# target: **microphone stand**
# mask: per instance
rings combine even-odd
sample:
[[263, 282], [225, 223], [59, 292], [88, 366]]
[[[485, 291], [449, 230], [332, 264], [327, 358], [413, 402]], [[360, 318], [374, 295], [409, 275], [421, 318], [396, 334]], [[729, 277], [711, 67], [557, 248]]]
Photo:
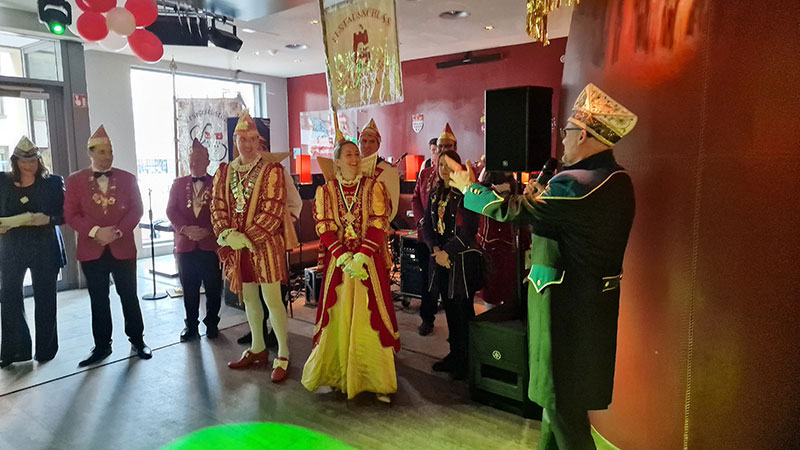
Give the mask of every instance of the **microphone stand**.
[[153, 289], [153, 293], [143, 295], [141, 299], [148, 300], [158, 300], [166, 297], [167, 293], [157, 293], [156, 289], [155, 270], [155, 263], [154, 246], [155, 232], [153, 220], [152, 201], [152, 189], [148, 189], [149, 216], [150, 226], [151, 250], [151, 270]]

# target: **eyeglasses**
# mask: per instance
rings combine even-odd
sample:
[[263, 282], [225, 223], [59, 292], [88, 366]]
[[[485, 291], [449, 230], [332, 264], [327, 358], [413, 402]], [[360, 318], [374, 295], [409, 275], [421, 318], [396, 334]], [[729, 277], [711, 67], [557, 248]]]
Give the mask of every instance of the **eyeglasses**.
[[560, 136], [563, 140], [566, 137], [567, 131], [574, 130], [582, 130], [582, 128], [576, 127], [568, 127], [566, 128], [560, 128], [559, 130]]

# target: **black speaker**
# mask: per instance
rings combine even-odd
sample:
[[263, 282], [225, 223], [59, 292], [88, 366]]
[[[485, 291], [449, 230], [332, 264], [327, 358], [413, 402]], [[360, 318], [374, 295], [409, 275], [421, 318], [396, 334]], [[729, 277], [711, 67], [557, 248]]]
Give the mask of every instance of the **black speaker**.
[[485, 91], [485, 153], [487, 170], [511, 172], [531, 172], [540, 170], [551, 154], [552, 88], [535, 86], [518, 87]]

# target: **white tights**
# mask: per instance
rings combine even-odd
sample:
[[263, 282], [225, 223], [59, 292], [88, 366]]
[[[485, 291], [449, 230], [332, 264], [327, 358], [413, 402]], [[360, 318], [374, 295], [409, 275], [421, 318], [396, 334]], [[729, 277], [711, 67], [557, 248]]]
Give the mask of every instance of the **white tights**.
[[249, 283], [243, 283], [243, 300], [245, 304], [247, 318], [252, 334], [252, 341], [250, 351], [254, 353], [260, 353], [266, 349], [265, 340], [263, 329], [264, 312], [260, 301], [258, 289], [260, 288], [269, 312], [269, 318], [278, 342], [278, 356], [288, 359], [289, 355], [287, 340], [287, 324], [288, 320], [286, 310], [282, 300], [280, 282], [264, 283], [265, 284]]

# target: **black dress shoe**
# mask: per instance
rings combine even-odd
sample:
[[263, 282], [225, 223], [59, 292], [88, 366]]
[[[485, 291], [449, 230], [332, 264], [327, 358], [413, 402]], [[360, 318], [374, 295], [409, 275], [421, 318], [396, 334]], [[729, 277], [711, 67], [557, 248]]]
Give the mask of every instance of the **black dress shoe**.
[[247, 334], [237, 339], [237, 343], [242, 344], [248, 344], [252, 342], [252, 335], [249, 331]]
[[219, 335], [219, 330], [217, 325], [212, 325], [214, 326], [207, 326], [207, 332], [206, 337], [209, 339], [214, 339], [218, 337]]
[[423, 321], [421, 325], [418, 328], [418, 332], [420, 336], [426, 336], [432, 333], [434, 329], [434, 327], [433, 322]]
[[187, 327], [185, 327], [182, 331], [180, 335], [180, 340], [181, 342], [185, 342], [199, 337], [198, 331], [197, 328]]
[[451, 355], [453, 354], [448, 354], [446, 357], [439, 361], [438, 361], [432, 365], [432, 370], [439, 372], [454, 372], [456, 369], [456, 359]]
[[112, 351], [111, 346], [99, 348], [93, 348], [89, 356], [78, 364], [79, 367], [85, 367], [89, 365], [94, 364], [101, 361], [110, 355], [111, 355]]
[[152, 350], [143, 342], [140, 344], [132, 344], [132, 349], [136, 352], [138, 357], [142, 359], [152, 359]]

